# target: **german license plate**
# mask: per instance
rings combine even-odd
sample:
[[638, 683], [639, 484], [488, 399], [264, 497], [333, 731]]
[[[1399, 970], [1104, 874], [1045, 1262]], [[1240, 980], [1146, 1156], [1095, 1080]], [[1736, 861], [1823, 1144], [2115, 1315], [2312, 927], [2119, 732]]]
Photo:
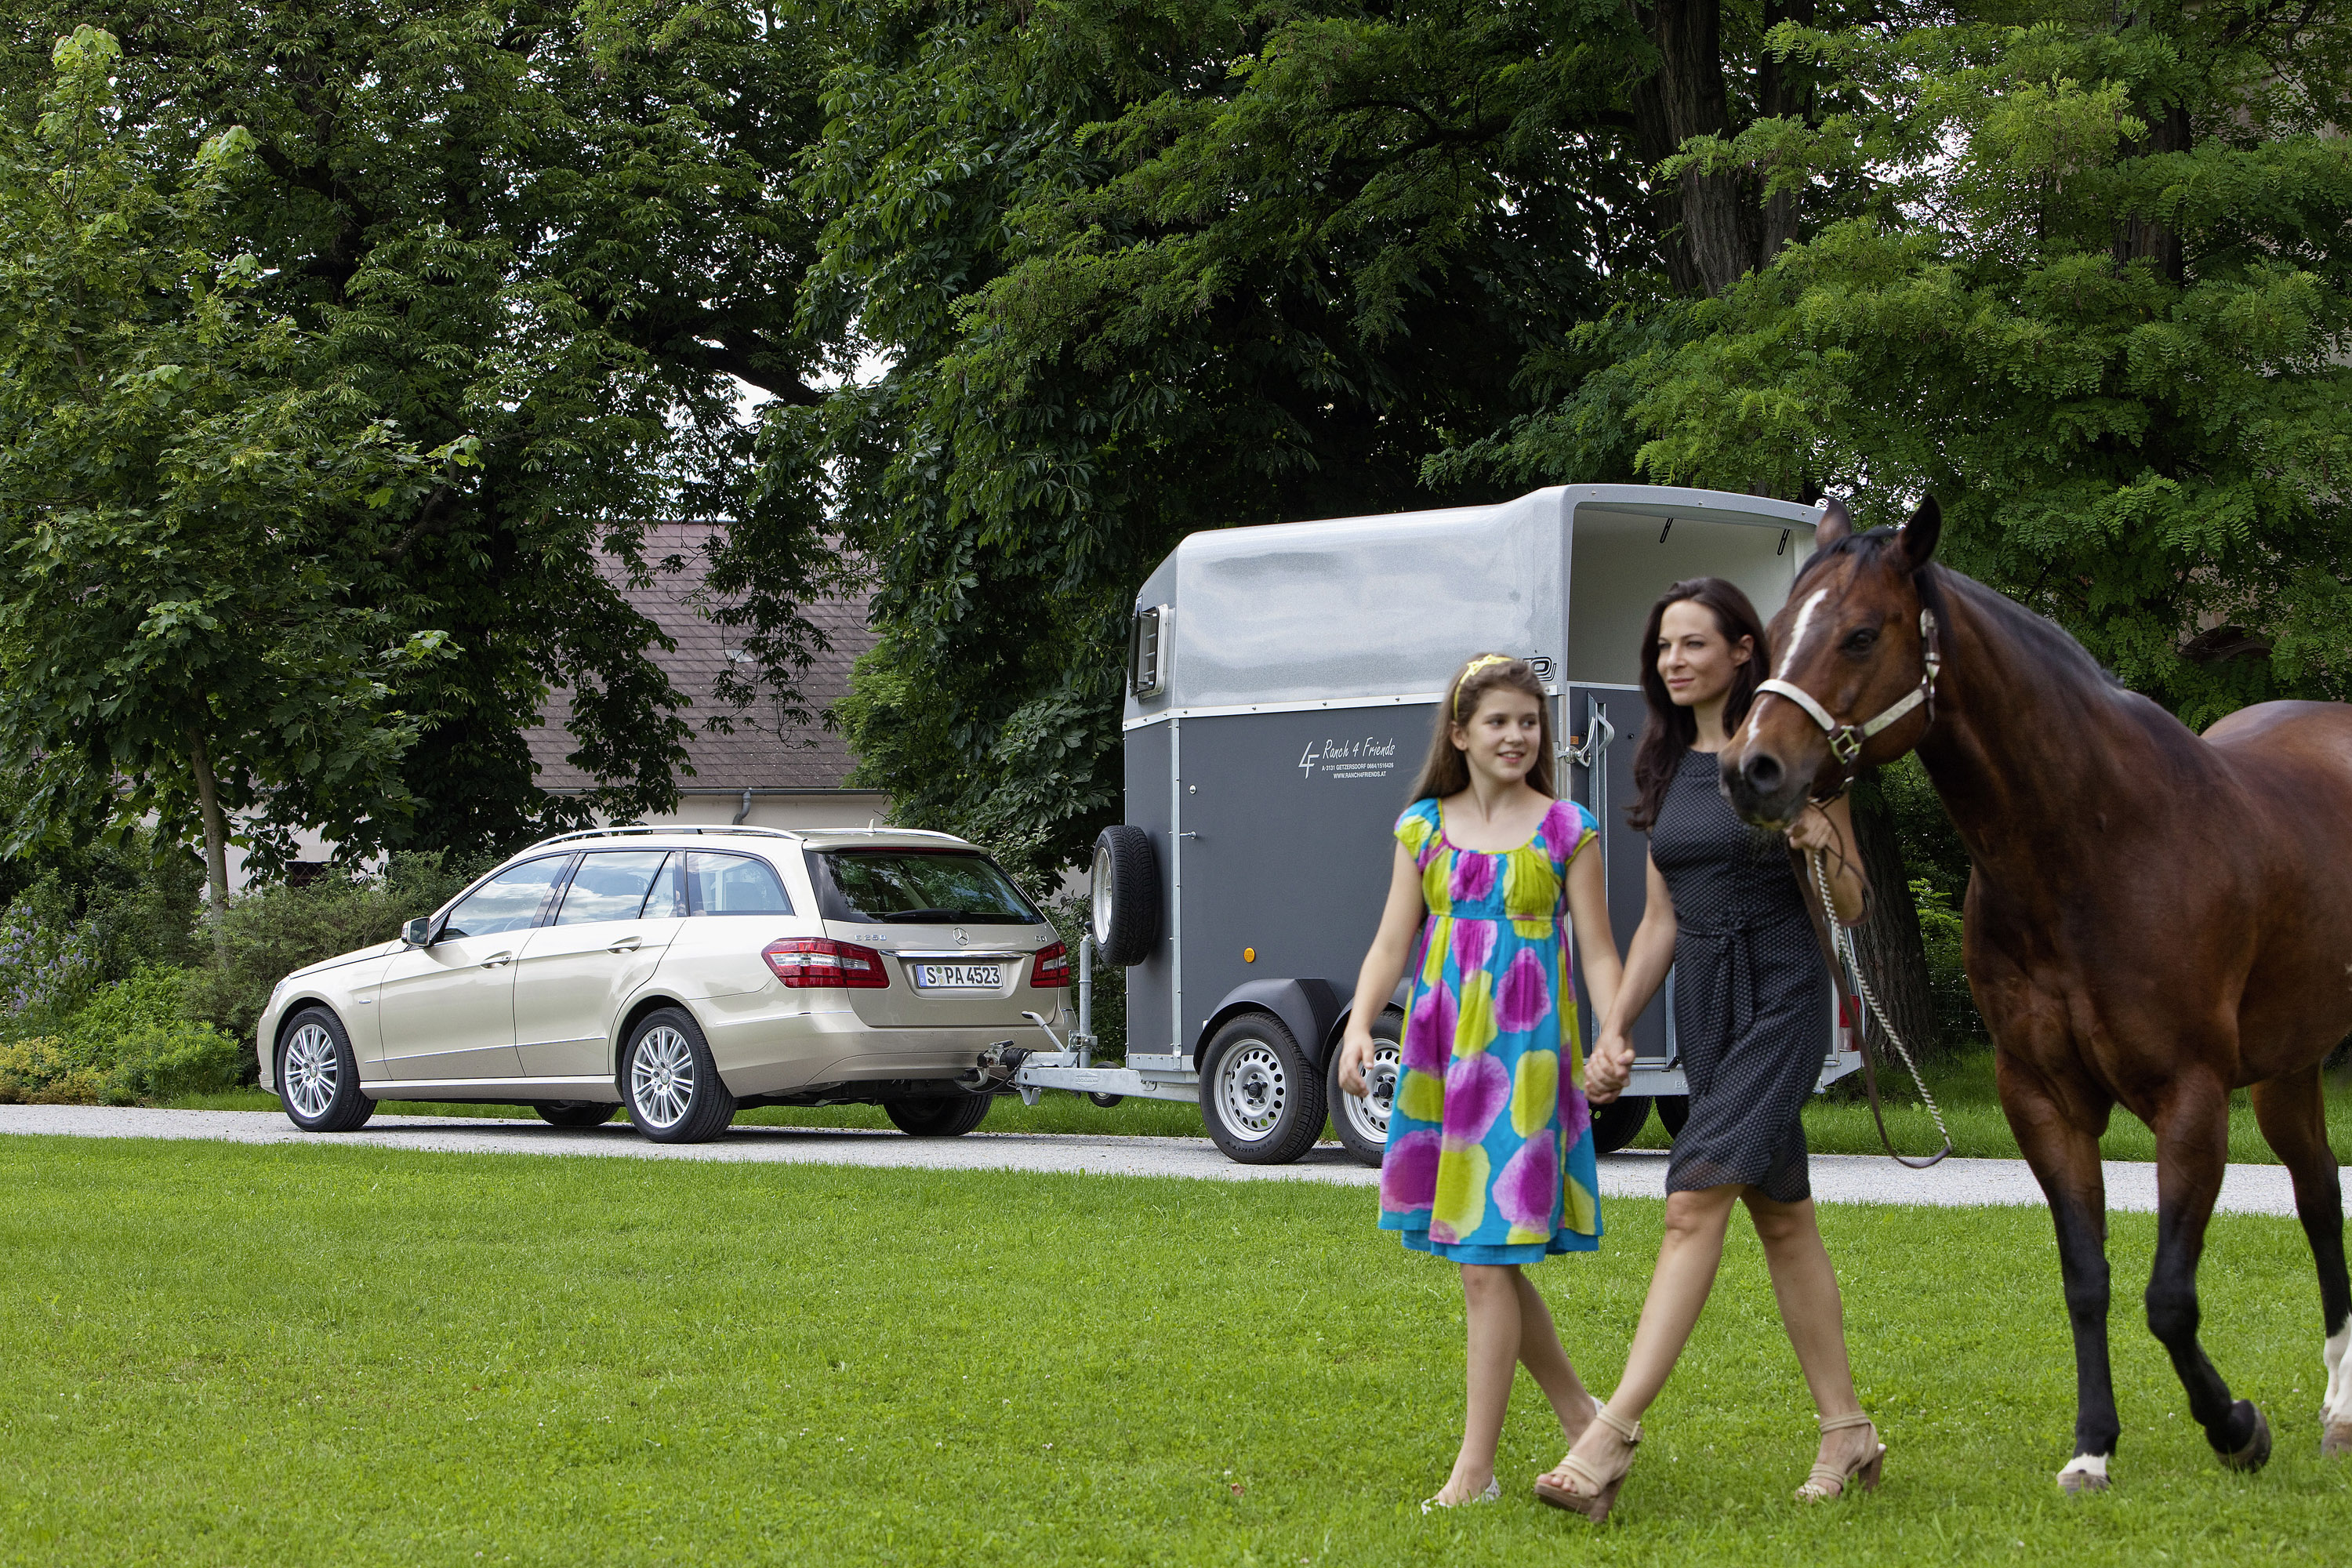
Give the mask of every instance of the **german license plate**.
[[1003, 964], [994, 963], [918, 963], [914, 965], [914, 981], [918, 988], [928, 991], [999, 991], [1003, 984]]

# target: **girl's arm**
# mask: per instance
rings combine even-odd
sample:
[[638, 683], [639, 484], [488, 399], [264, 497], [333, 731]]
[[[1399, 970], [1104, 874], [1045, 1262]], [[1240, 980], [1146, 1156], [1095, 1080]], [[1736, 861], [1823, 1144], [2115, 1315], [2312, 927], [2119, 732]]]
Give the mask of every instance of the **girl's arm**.
[[1808, 904], [1818, 901], [1819, 893], [1811, 879], [1810, 851], [1824, 851], [1832, 897], [1840, 924], [1852, 927], [1864, 919], [1869, 890], [1862, 868], [1848, 798], [1842, 795], [1826, 805], [1809, 804], [1787, 833], [1790, 847], [1806, 853], [1807, 866], [1801, 879], [1803, 894]]
[[1411, 959], [1412, 944], [1425, 912], [1421, 869], [1402, 843], [1396, 846], [1391, 888], [1377, 932], [1360, 970], [1353, 1005], [1343, 1036], [1339, 1077], [1342, 1090], [1359, 1096], [1368, 1095], [1370, 1088], [1362, 1069], [1370, 1063], [1374, 1047], [1370, 1026], [1383, 1010]]
[[1586, 1092], [1591, 1102], [1603, 1104], [1615, 1100], [1629, 1081], [1635, 1056], [1629, 1031], [1659, 990], [1672, 964], [1677, 927], [1670, 892], [1654, 860], [1648, 860], [1645, 879], [1647, 894], [1644, 913], [1630, 945], [1622, 978], [1585, 1068]]
[[1588, 995], [1595, 1020], [1606, 1020], [1620, 989], [1623, 971], [1607, 910], [1605, 880], [1599, 852], [1586, 852], [1599, 837], [1596, 833], [1571, 860], [1567, 876], [1569, 910]]

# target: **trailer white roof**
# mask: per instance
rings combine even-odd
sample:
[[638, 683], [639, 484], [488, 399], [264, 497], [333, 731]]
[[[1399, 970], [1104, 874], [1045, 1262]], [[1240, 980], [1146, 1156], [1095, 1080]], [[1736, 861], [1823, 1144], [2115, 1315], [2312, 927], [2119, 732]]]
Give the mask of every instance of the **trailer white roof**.
[[[1549, 661], [1554, 679], [1630, 680], [1641, 618], [1658, 592], [1675, 578], [1708, 573], [1739, 581], [1768, 618], [1780, 604], [1795, 563], [1810, 552], [1814, 509], [1760, 497], [1643, 485], [1550, 487], [1498, 505], [1204, 531], [1187, 537], [1143, 585], [1138, 609], [1164, 605], [1162, 689], [1125, 705], [1130, 724], [1177, 711], [1435, 696], [1469, 655], [1488, 650]], [[1609, 650], [1606, 673], [1572, 668], [1570, 578], [1579, 579], [1575, 610]]]

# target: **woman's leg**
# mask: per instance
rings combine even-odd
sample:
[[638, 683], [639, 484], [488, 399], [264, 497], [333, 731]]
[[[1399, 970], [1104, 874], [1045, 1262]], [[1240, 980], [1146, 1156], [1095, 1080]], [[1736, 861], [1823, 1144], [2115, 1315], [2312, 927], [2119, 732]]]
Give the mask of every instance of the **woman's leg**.
[[[1750, 1189], [1745, 1200], [1765, 1253], [1784, 1325], [1822, 1417], [1853, 1414], [1861, 1408], [1853, 1381], [1843, 1331], [1842, 1300], [1833, 1269], [1822, 1239], [1813, 1202], [1780, 1203]], [[1868, 1456], [1876, 1438], [1872, 1428], [1851, 1427], [1822, 1434], [1820, 1462], [1839, 1468]]]
[[1496, 1457], [1518, 1357], [1523, 1330], [1517, 1266], [1461, 1264], [1467, 1322], [1466, 1369], [1467, 1400], [1463, 1443], [1448, 1481], [1437, 1495], [1440, 1501], [1451, 1504], [1477, 1495], [1493, 1480]]
[[[1664, 1242], [1624, 1372], [1607, 1405], [1612, 1414], [1629, 1423], [1637, 1422], [1664, 1386], [1706, 1302], [1719, 1267], [1730, 1210], [1741, 1189], [1725, 1185], [1668, 1194]], [[1594, 1422], [1575, 1445], [1587, 1464], [1600, 1475], [1614, 1474], [1622, 1465], [1623, 1440], [1603, 1423]]]
[[1592, 1420], [1592, 1395], [1581, 1381], [1565, 1350], [1546, 1301], [1523, 1271], [1515, 1271], [1521, 1325], [1517, 1359], [1526, 1366], [1553, 1407], [1566, 1436], [1572, 1445]]

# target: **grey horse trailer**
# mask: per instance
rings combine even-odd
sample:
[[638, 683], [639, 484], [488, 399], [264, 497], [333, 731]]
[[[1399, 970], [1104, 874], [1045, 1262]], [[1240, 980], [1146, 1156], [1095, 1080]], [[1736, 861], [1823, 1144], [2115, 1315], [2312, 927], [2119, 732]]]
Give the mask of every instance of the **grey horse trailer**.
[[[1028, 1099], [1045, 1088], [1198, 1101], [1218, 1146], [1246, 1163], [1292, 1161], [1314, 1145], [1328, 1115], [1347, 1149], [1370, 1164], [1381, 1158], [1403, 994], [1381, 999], [1373, 1096], [1339, 1094], [1333, 1070], [1356, 975], [1385, 901], [1393, 823], [1405, 805], [1449, 678], [1468, 655], [1491, 650], [1529, 658], [1553, 702], [1556, 780], [1598, 819], [1611, 915], [1621, 945], [1630, 940], [1645, 903], [1646, 842], [1622, 822], [1643, 706], [1639, 641], [1648, 607], [1670, 581], [1711, 574], [1739, 584], [1767, 618], [1779, 608], [1812, 542], [1814, 509], [1748, 495], [1638, 485], [1549, 488], [1499, 504], [1368, 518], [1236, 528], [1190, 535], [1142, 585], [1134, 612], [1124, 716], [1125, 822], [1101, 835], [1092, 869], [1092, 939], [1083, 945], [1079, 1032], [1055, 1049], [1003, 1065]], [[1595, 1118], [1601, 1149], [1623, 1147], [1656, 1106], [1671, 1131], [1686, 1102], [1672, 1022], [1672, 980], [1636, 1026], [1637, 1070], [1626, 1096]], [[1127, 966], [1127, 1050], [1122, 1068], [1093, 1065], [1088, 979], [1095, 958]], [[1849, 1032], [1823, 1016], [1824, 1084], [1860, 1065]], [[1581, 1038], [1592, 1039], [1595, 1021], [1580, 999]]]

